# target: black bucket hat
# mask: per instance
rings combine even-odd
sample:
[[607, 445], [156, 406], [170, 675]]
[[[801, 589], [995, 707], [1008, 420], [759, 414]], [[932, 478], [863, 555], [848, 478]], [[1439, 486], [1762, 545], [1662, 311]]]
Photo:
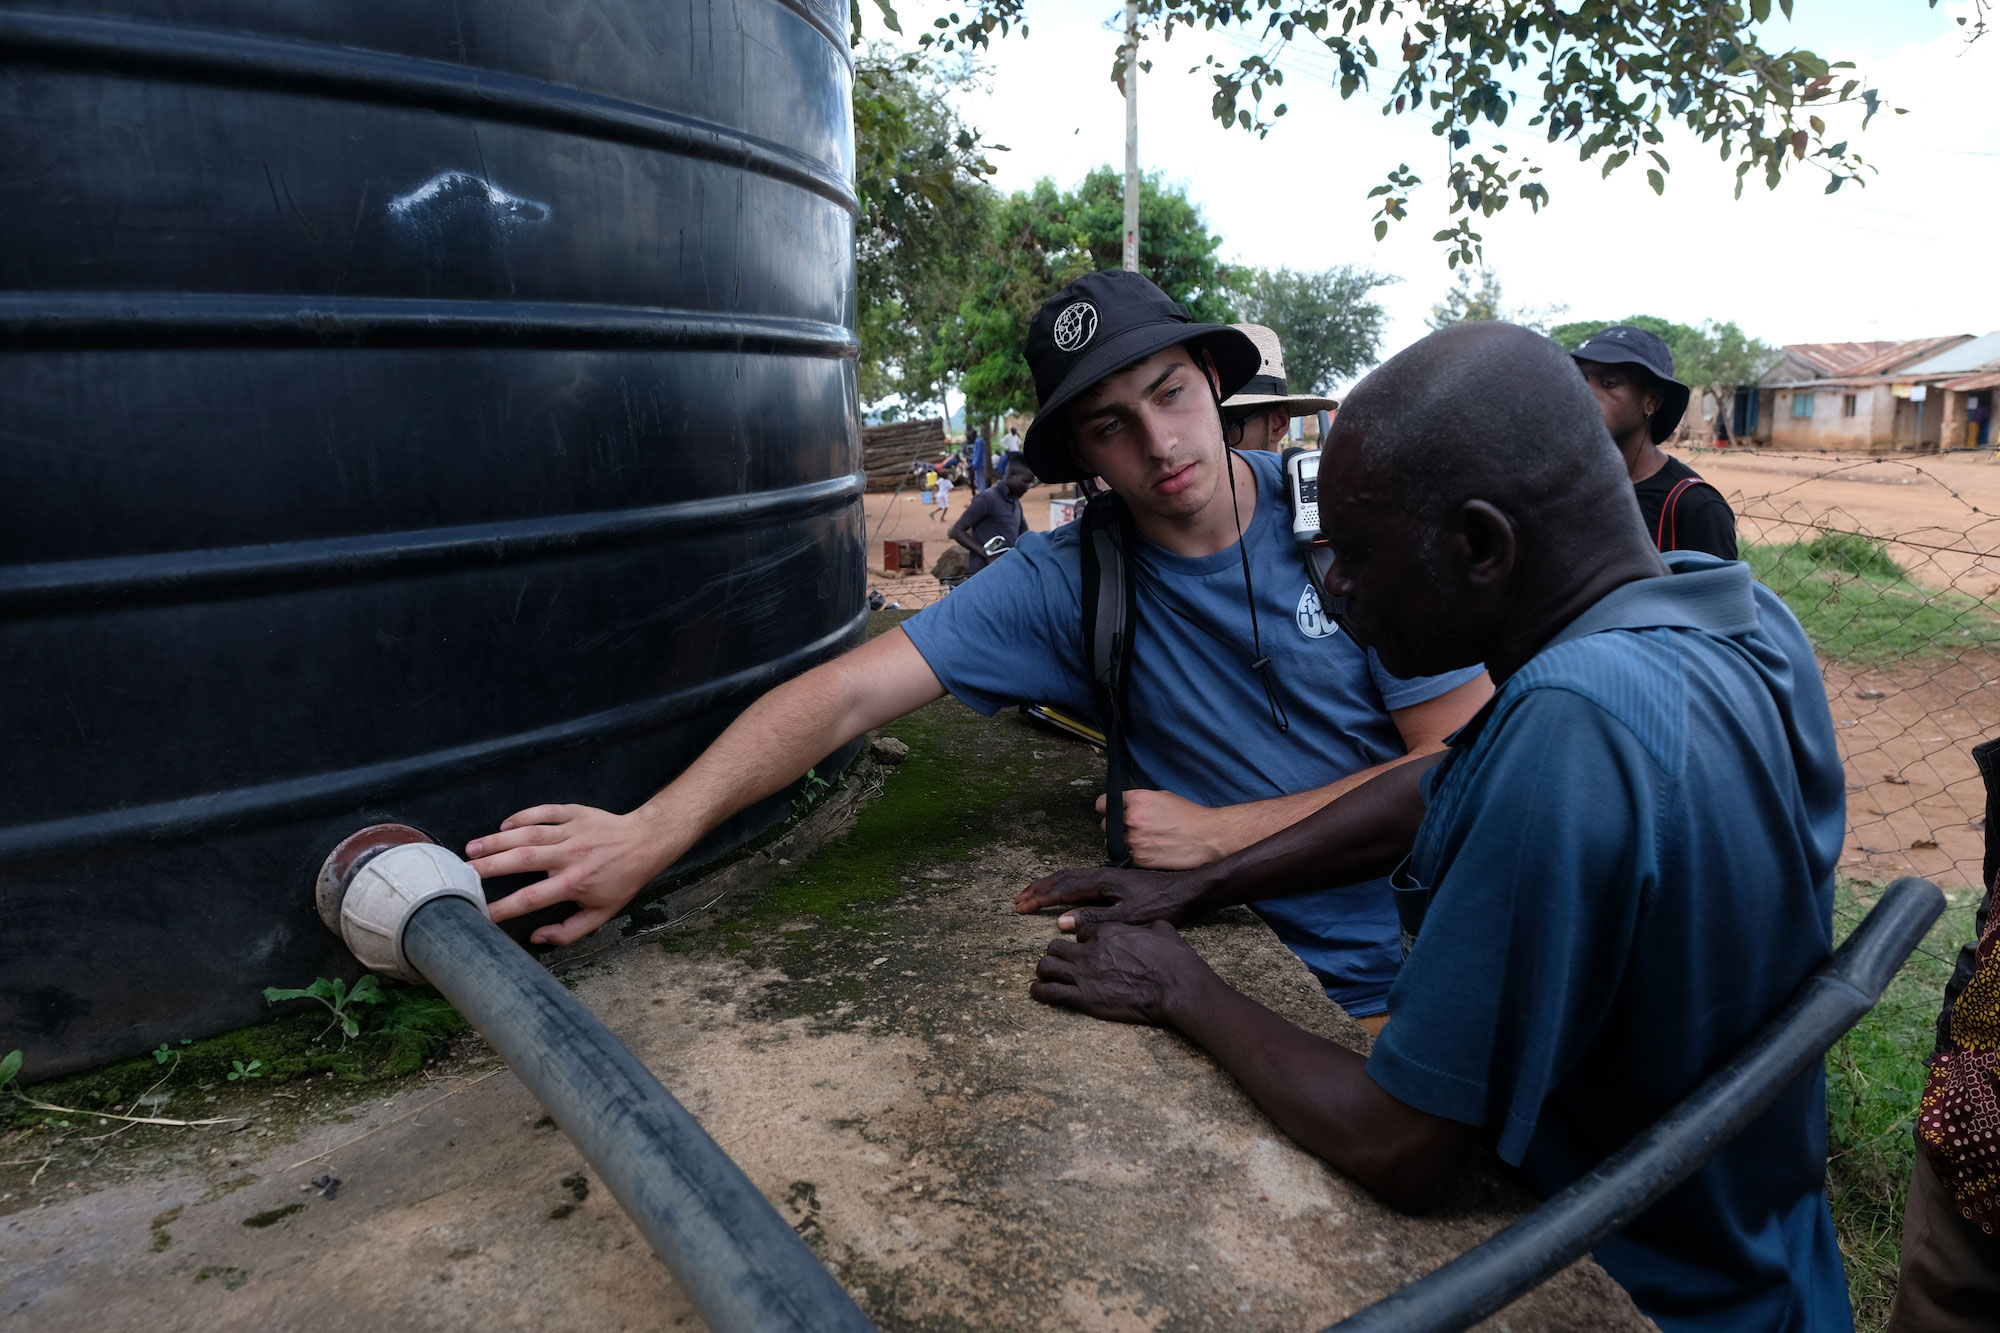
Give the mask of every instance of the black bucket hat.
[[1227, 325], [1198, 323], [1151, 281], [1134, 271], [1114, 270], [1089, 274], [1066, 286], [1043, 304], [1032, 320], [1022, 351], [1035, 381], [1038, 400], [1037, 414], [1023, 441], [1022, 451], [1039, 480], [1046, 482], [1078, 481], [1088, 474], [1074, 462], [1061, 423], [1061, 407], [1103, 379], [1166, 348], [1189, 342], [1208, 352], [1217, 369], [1219, 397], [1230, 397], [1258, 372], [1262, 357], [1248, 336]]
[[1655, 444], [1663, 442], [1676, 430], [1691, 400], [1691, 388], [1676, 379], [1673, 357], [1664, 339], [1652, 332], [1630, 325], [1615, 325], [1601, 330], [1571, 354], [1573, 359], [1603, 364], [1634, 364], [1646, 369], [1659, 383], [1665, 399], [1651, 420], [1650, 431]]

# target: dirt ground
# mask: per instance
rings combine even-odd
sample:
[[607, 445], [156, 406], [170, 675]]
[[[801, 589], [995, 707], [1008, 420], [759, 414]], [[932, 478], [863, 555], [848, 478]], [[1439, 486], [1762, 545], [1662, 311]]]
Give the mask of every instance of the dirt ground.
[[[1972, 744], [2000, 734], [2000, 659], [1981, 651], [1866, 670], [1828, 663], [1824, 675], [1849, 775], [1849, 835], [1842, 871], [1881, 882], [1907, 872], [1925, 875], [1952, 892], [1978, 886], [1983, 852], [1984, 791], [1969, 754]], [[1889, 552], [1917, 584], [1991, 603], [2000, 597], [2000, 461], [1984, 451], [1922, 456], [1783, 455], [1731, 450], [1688, 454], [1686, 460], [1725, 493], [1739, 513], [1739, 533], [1745, 540], [1790, 541], [1808, 538], [1815, 523], [1866, 533], [1889, 542]]]
[[[1499, 1227], [1527, 1203], [1489, 1163], [1476, 1166], [1438, 1215], [1417, 1220], [1392, 1213], [1286, 1140], [1211, 1061], [1169, 1033], [1098, 1023], [1030, 1002], [1025, 989], [1052, 926], [1011, 912], [1012, 891], [1045, 869], [1092, 859], [1099, 846], [1088, 804], [1102, 778], [1095, 753], [1009, 716], [982, 720], [948, 699], [892, 726], [911, 751], [898, 767], [861, 772], [784, 841], [635, 913], [627, 936], [601, 935], [575, 949], [571, 986], [694, 1113], [884, 1329], [1299, 1330], [1321, 1327], [1422, 1274]], [[649, 1329], [699, 1326], [690, 1305], [558, 1128], [477, 1042], [391, 1095], [227, 1087], [186, 1100], [242, 1122], [198, 1131], [144, 1127], [101, 1150], [99, 1126], [13, 1136], [0, 1171], [0, 1321], [20, 1330], [344, 1330]], [[1367, 1040], [1255, 918], [1239, 911], [1189, 933], [1223, 976], [1312, 1030], [1360, 1049]], [[1587, 1260], [1494, 1319], [1492, 1329], [1619, 1330], [1651, 1327]], [[309, 1108], [289, 1121], [268, 1120], [275, 1095]], [[331, 1199], [309, 1183], [326, 1175], [342, 1182]]]
[[[929, 572], [941, 554], [954, 545], [948, 536], [949, 523], [962, 515], [970, 497], [969, 488], [959, 487], [950, 494], [949, 520], [936, 517], [934, 508], [924, 504], [916, 490], [907, 489], [900, 494], [870, 493], [864, 498], [868, 527], [867, 554], [870, 586], [905, 609], [917, 609], [944, 596], [944, 589]], [[897, 539], [922, 541], [925, 573], [910, 575], [884, 571], [883, 542]], [[1072, 488], [1065, 486], [1034, 486], [1022, 499], [1024, 518], [1031, 531], [1046, 531], [1050, 526], [1050, 499], [1066, 496]]]

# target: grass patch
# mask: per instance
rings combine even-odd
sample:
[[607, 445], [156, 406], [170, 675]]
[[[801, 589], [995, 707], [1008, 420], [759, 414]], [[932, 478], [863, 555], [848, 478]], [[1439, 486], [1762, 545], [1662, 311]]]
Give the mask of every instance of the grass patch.
[[[348, 1081], [369, 1082], [408, 1075], [426, 1063], [442, 1041], [468, 1027], [463, 1018], [432, 986], [384, 988], [389, 998], [369, 1012], [366, 1031], [348, 1042], [319, 1007], [206, 1039], [165, 1046], [165, 1060], [151, 1054], [26, 1089], [38, 1100], [85, 1111], [123, 1109], [156, 1086], [164, 1093], [183, 1093], [190, 1088], [227, 1083], [238, 1068], [258, 1065], [258, 1085], [279, 1085], [298, 1078], [331, 1074]], [[7, 1098], [0, 1096], [0, 1123], [37, 1124], [59, 1117], [16, 1102], [7, 1115]], [[170, 1104], [161, 1114], [178, 1116], [184, 1108]]]
[[[1972, 937], [1977, 895], [1967, 893], [1949, 907], [1886, 991], [1880, 1003], [1832, 1048], [1826, 1059], [1829, 1132], [1828, 1191], [1859, 1333], [1875, 1333], [1885, 1326], [1894, 1295], [1899, 1262], [1903, 1209], [1915, 1151], [1912, 1132], [1950, 964], [1961, 944]], [[1836, 935], [1842, 939], [1865, 911], [1858, 899], [1873, 900], [1881, 886], [1860, 880], [1840, 883], [1836, 898]]]
[[301, 1202], [295, 1202], [276, 1208], [258, 1213], [244, 1219], [241, 1225], [251, 1228], [266, 1228], [305, 1210], [307, 1205]]
[[1741, 553], [1757, 579], [1779, 595], [1800, 620], [1814, 646], [1825, 658], [1873, 664], [1916, 657], [1947, 655], [1969, 648], [2000, 642], [2000, 623], [1980, 601], [1959, 593], [1927, 589], [1911, 581], [1880, 543], [1857, 534], [1826, 531], [1803, 543], [1746, 546]]

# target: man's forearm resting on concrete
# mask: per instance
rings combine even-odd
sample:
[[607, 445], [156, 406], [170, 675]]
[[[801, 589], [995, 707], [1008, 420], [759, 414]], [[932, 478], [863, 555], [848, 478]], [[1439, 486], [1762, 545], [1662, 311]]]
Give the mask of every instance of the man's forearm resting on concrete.
[[[1126, 835], [1136, 865], [1155, 870], [1193, 869], [1248, 847], [1296, 823], [1336, 799], [1395, 767], [1443, 750], [1446, 739], [1466, 723], [1491, 696], [1494, 687], [1483, 673], [1436, 697], [1390, 713], [1407, 753], [1320, 787], [1268, 799], [1221, 807], [1205, 807], [1169, 792], [1141, 790], [1126, 793]], [[1100, 797], [1097, 809], [1102, 816], [1106, 802]]]
[[1249, 1096], [1292, 1138], [1398, 1208], [1417, 1212], [1432, 1206], [1462, 1167], [1472, 1132], [1466, 1126], [1414, 1109], [1385, 1092], [1366, 1072], [1365, 1058], [1341, 1045], [1306, 1032], [1228, 986], [1164, 922], [1146, 926], [1084, 925], [1075, 940], [1054, 940], [1038, 967], [1032, 996], [1104, 1019], [1175, 1028], [1212, 1055], [1241, 1085]]
[[904, 632], [897, 628], [774, 689], [749, 706], [687, 770], [643, 805], [626, 815], [575, 805], [540, 805], [515, 813], [495, 833], [468, 844], [466, 855], [483, 878], [541, 871], [548, 877], [492, 904], [494, 920], [508, 920], [565, 900], [578, 904], [579, 911], [560, 924], [537, 929], [535, 943], [568, 944], [604, 924], [647, 884], [726, 818], [799, 779], [810, 765], [865, 732], [942, 696], [944, 689]]
[[1432, 752], [1388, 768], [1294, 824], [1241, 851], [1194, 870], [1172, 872], [1096, 867], [1068, 869], [1032, 882], [1016, 895], [1016, 910], [1024, 913], [1073, 904], [1100, 903], [1065, 914], [1059, 924], [1065, 929], [1091, 921], [1182, 921], [1225, 906], [1295, 895], [1379, 877], [1390, 872], [1407, 853], [1423, 815], [1421, 779], [1443, 756]]

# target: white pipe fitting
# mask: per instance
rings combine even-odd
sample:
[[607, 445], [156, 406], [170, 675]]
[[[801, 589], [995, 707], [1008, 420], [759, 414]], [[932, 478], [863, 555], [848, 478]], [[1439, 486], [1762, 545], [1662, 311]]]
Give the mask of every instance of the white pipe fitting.
[[368, 859], [352, 877], [340, 902], [340, 932], [350, 950], [368, 971], [399, 980], [414, 982], [424, 980], [409, 963], [401, 945], [404, 928], [417, 909], [438, 897], [462, 896], [485, 912], [488, 908], [477, 872], [447, 848], [428, 841], [390, 846]]

